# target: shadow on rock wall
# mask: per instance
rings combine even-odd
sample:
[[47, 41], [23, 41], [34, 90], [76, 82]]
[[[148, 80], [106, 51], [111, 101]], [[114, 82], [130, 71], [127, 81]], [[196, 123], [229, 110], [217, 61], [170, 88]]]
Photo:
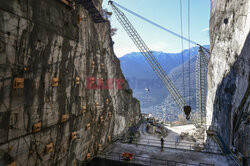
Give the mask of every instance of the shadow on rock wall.
[[[247, 124], [247, 114], [249, 114], [249, 105], [250, 99], [249, 95], [250, 87], [249, 67], [250, 61], [250, 33], [249, 33], [241, 53], [236, 61], [231, 68], [228, 74], [224, 78], [219, 86], [218, 86], [214, 102], [213, 109], [214, 110], [213, 114], [213, 118], [212, 125], [218, 125], [219, 133], [227, 145], [232, 145], [238, 147], [237, 149], [244, 154], [244, 146], [250, 138], [246, 135], [250, 132], [249, 124]], [[238, 100], [234, 100], [239, 98], [241, 102], [237, 102]], [[227, 56], [232, 56], [231, 54]]]

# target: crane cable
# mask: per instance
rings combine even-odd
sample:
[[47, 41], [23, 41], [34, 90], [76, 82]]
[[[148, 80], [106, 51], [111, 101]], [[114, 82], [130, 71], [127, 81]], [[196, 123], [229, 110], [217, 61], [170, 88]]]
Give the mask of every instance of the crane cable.
[[[179, 36], [179, 34], [168, 29], [150, 20], [134, 12], [129, 9], [128, 9], [123, 6], [122, 6], [119, 4], [111, 0], [109, 0], [109, 3], [112, 3], [122, 9], [135, 16], [155, 26], [175, 36], [179, 38], [182, 38], [180, 34]], [[191, 43], [192, 44], [199, 46], [203, 49], [210, 55], [210, 54], [209, 50], [204, 47], [200, 44], [187, 38], [183, 36], [183, 40], [184, 40]]]
[[189, 67], [188, 71], [189, 71], [189, 87], [188, 96], [189, 106], [191, 103], [190, 93], [191, 89], [191, 74], [190, 73], [191, 73], [190, 69], [191, 71], [190, 66], [191, 61], [190, 48], [191, 47], [190, 44], [191, 46], [190, 39], [190, 0], [188, 0], [188, 35], [189, 43], [188, 41], [189, 47], [189, 62], [188, 63]]
[[114, 2], [110, 0], [109, 3], [111, 6], [118, 20], [134, 43], [146, 59], [156, 73], [162, 81], [181, 110], [183, 109], [183, 110], [187, 116], [187, 120], [191, 118], [195, 126], [198, 127], [197, 119], [189, 113], [192, 111], [190, 106], [186, 106], [184, 99], [175, 87], [173, 83], [167, 75], [166, 75], [161, 66], [154, 56], [145, 43], [141, 38], [133, 26], [125, 15], [122, 11], [118, 9], [119, 8], [113, 4], [115, 4]]
[[186, 96], [185, 93], [185, 84], [184, 67], [185, 67], [184, 64], [184, 56], [183, 51], [184, 47], [183, 40], [183, 20], [182, 16], [183, 18], [182, 9], [182, 0], [180, 0], [180, 16], [181, 30], [181, 41], [182, 53], [181, 51], [182, 57], [182, 77], [183, 91], [183, 96], [184, 100]]
[[[178, 34], [177, 33], [170, 30], [166, 28], [165, 28], [162, 26], [142, 16], [124, 7], [113, 1], [111, 1], [113, 4], [128, 12], [133, 15], [153, 25], [173, 35], [179, 38], [182, 38], [182, 36]], [[190, 40], [191, 43], [195, 45], [200, 45], [197, 42]], [[189, 39], [185, 37], [183, 37], [183, 41], [184, 40], [189, 42]]]

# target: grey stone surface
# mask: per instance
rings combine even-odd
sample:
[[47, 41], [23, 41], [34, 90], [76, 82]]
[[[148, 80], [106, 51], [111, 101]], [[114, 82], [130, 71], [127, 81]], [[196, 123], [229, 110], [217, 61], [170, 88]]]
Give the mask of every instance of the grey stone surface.
[[250, 90], [249, 87], [250, 79], [249, 75], [250, 71], [250, 0], [244, 0], [233, 1], [223, 0], [211, 0], [210, 38], [211, 56], [208, 69], [207, 117], [207, 121], [209, 125], [217, 126], [220, 134], [227, 145], [236, 147], [238, 151], [246, 157], [250, 157], [249, 150], [250, 130], [249, 126], [250, 100], [249, 94]]
[[121, 152], [131, 153], [136, 157], [134, 157], [132, 162], [135, 163], [146, 165], [200, 165], [198, 164], [203, 165], [208, 164], [216, 166], [233, 166], [233, 163], [229, 160], [225, 156], [220, 154], [206, 153], [181, 149], [169, 148], [167, 148], [161, 149], [160, 144], [160, 140], [159, 140], [157, 145], [152, 146], [148, 145], [144, 145], [126, 144], [117, 142], [106, 149], [106, 155], [111, 158], [115, 160], [119, 160], [119, 156], [121, 156]]
[[[110, 36], [110, 26], [109, 22], [94, 24], [89, 14], [83, 7], [77, 4], [75, 10], [56, 0], [26, 0], [22, 1], [10, 0], [0, 0], [0, 80], [0, 149], [11, 156], [10, 162], [14, 161], [19, 165], [80, 165], [85, 159], [89, 152], [91, 157], [97, 153], [100, 144], [104, 147], [109, 143], [108, 137], [120, 134], [139, 121], [140, 117], [140, 106], [138, 101], [124, 89], [87, 89], [87, 77], [91, 77], [107, 79], [125, 79], [120, 68], [120, 63], [113, 51], [112, 40]], [[16, 77], [24, 78], [24, 89], [14, 89], [14, 81]], [[41, 122], [41, 131], [33, 132], [34, 124]], [[46, 147], [49, 143], [53, 143], [52, 151], [46, 154]], [[58, 78], [58, 87], [52, 87], [53, 77]], [[76, 139], [71, 139], [72, 132], [76, 132]], [[102, 1], [95, 1], [100, 9]], [[62, 122], [62, 115], [66, 115], [66, 121]], [[78, 24], [78, 14], [83, 21]], [[78, 76], [80, 80], [79, 84], [75, 83]], [[90, 124], [90, 129], [86, 130], [87, 124]], [[82, 107], [86, 107], [86, 111], [82, 112]], [[122, 87], [127, 87], [126, 80]]]

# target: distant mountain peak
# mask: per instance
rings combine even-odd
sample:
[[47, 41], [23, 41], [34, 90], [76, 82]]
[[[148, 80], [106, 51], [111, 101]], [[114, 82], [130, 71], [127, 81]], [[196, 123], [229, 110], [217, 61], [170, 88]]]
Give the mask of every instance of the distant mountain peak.
[[[131, 80], [129, 82], [130, 86], [133, 90], [135, 97], [141, 101], [141, 106], [143, 112], [146, 109], [151, 110], [150, 108], [157, 105], [159, 106], [167, 100], [173, 103], [175, 102], [172, 99], [168, 94], [168, 92], [159, 79], [146, 60], [140, 52], [132, 52], [120, 58], [121, 62], [121, 67], [124, 74], [127, 80]], [[178, 90], [183, 90], [182, 83], [182, 53], [184, 56], [185, 70], [188, 70], [189, 50], [186, 49], [179, 53], [165, 53], [162, 51], [152, 51], [156, 58], [159, 62], [162, 67], [169, 76], [174, 83]], [[190, 52], [191, 57], [190, 58], [191, 70], [192, 80], [192, 93], [191, 97], [193, 102], [195, 99], [195, 68], [196, 56], [198, 53], [199, 46], [190, 48]], [[175, 104], [172, 104], [171, 109], [178, 109], [177, 107], [175, 108]], [[157, 85], [157, 87], [162, 87], [159, 89], [151, 87], [156, 87], [155, 82]], [[210, 47], [208, 45], [204, 45], [205, 49]], [[185, 77], [187, 77], [188, 72], [185, 72]], [[150, 88], [150, 92], [144, 90]], [[195, 102], [193, 106], [195, 107]], [[188, 78], [185, 79], [188, 80]]]
[[[187, 56], [189, 52], [189, 49], [184, 49], [183, 51], [175, 53], [168, 53], [161, 51], [157, 51], [151, 50], [151, 51], [156, 57], [161, 56], [167, 55], [171, 57], [173, 57], [178, 56], [178, 55], [183, 53], [185, 57], [186, 56]], [[143, 55], [139, 52], [133, 52], [129, 53], [119, 58], [120, 59], [126, 58], [143, 57]], [[192, 47], [190, 48], [190, 52], [197, 52], [199, 48], [197, 45], [196, 47]], [[206, 48], [209, 49], [209, 45], [204, 45], [202, 46]]]

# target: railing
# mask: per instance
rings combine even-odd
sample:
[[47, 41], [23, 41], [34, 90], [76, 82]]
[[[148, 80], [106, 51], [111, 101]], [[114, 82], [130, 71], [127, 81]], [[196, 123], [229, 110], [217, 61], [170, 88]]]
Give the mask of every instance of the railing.
[[115, 135], [111, 137], [112, 142], [121, 141], [124, 139], [125, 135], [123, 134], [119, 134], [121, 135]]
[[[198, 144], [193, 142], [181, 141], [164, 141], [164, 145], [163, 148], [169, 148], [176, 149], [193, 151], [207, 153], [222, 154], [222, 152], [220, 148], [217, 144], [212, 145], [204, 144]], [[125, 138], [125, 135], [119, 135], [112, 137], [112, 141], [115, 142], [119, 140], [122, 143], [131, 143], [136, 145], [141, 145], [153, 147], [161, 147], [161, 143], [160, 139], [147, 139], [141, 138], [137, 139], [133, 137], [132, 142], [130, 142], [131, 140]], [[158, 160], [150, 158], [146, 158], [139, 156], [134, 156], [133, 160], [129, 163], [137, 162], [138, 164], [137, 160], [144, 161], [148, 163], [150, 164], [148, 165], [166, 165], [167, 162], [167, 165], [185, 165], [190, 166], [193, 164], [189, 164], [171, 161], [163, 160]], [[121, 154], [111, 153], [113, 155], [107, 154], [99, 154], [98, 156], [106, 159], [122, 161]], [[210, 127], [205, 127], [209, 130], [207, 131], [213, 131], [215, 135], [218, 130], [218, 127], [212, 126], [208, 126]], [[204, 164], [200, 163], [199, 166], [205, 166], [210, 164]]]
[[[163, 148], [170, 148], [183, 150], [187, 150], [201, 152], [213, 153], [220, 154], [222, 153], [218, 146], [214, 145], [207, 145], [199, 144], [191, 142], [181, 141], [164, 141], [164, 145]], [[148, 146], [161, 147], [161, 143], [159, 138], [159, 140], [155, 139], [146, 139], [140, 138], [142, 139], [133, 139], [131, 143], [129, 140], [127, 140], [122, 143], [130, 143], [138, 145], [144, 145]]]
[[174, 161], [168, 160], [163, 160], [151, 158], [150, 157], [136, 156], [134, 155], [132, 159], [133, 160], [127, 161], [123, 160], [122, 155], [118, 153], [107, 153], [105, 154], [99, 155], [96, 157], [103, 158], [109, 160], [113, 160], [121, 162], [125, 162], [131, 164], [141, 164], [149, 166], [155, 166], [153, 165], [162, 166], [196, 166], [215, 166], [212, 164], [203, 163], [195, 164], [187, 163]]

